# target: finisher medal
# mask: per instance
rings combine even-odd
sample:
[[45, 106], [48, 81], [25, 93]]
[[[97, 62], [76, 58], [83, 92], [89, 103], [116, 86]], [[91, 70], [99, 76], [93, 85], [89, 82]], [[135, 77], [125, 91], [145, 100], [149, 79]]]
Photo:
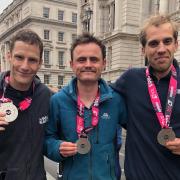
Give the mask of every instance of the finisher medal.
[[6, 102], [8, 103], [1, 103], [0, 106], [0, 112], [2, 112], [6, 114], [5, 119], [7, 122], [11, 122], [15, 120], [16, 120], [16, 119], [18, 115], [18, 111], [15, 105], [11, 102]]
[[76, 143], [77, 143], [77, 150], [79, 154], [87, 154], [90, 150], [91, 146], [89, 140], [86, 138], [79, 138]]
[[173, 128], [163, 128], [165, 129], [160, 129], [162, 130], [158, 133], [157, 137], [158, 143], [164, 146], [165, 146], [166, 142], [170, 141], [175, 139], [175, 134], [173, 130], [171, 129]]

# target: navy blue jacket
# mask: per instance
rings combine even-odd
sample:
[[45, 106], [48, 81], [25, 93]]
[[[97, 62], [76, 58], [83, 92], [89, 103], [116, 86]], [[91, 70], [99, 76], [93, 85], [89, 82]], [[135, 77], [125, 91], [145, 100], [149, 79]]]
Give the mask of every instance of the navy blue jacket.
[[[50, 96], [51, 94], [48, 88], [43, 84], [42, 84], [38, 78], [34, 78], [35, 87], [34, 92], [32, 98], [32, 102], [29, 108], [23, 111], [19, 111], [17, 119], [6, 126], [6, 130], [0, 132], [0, 174], [2, 171], [6, 172], [5, 180], [46, 180], [46, 173], [44, 168], [43, 147], [44, 130], [45, 124], [48, 120], [49, 104]], [[14, 104], [19, 103], [24, 97], [24, 92], [17, 91], [12, 88], [7, 88], [5, 95], [5, 97], [12, 99]], [[3, 81], [5, 73], [0, 74], [0, 94], [2, 94], [3, 88]]]
[[[152, 105], [148, 91], [145, 72], [145, 68], [141, 68], [139, 69], [131, 69], [124, 73], [116, 82], [113, 87], [121, 93], [125, 98], [127, 105], [128, 112], [127, 129], [127, 134], [125, 156], [125, 173], [127, 180], [180, 180], [180, 156], [172, 154], [169, 150], [157, 143], [157, 135], [161, 128]], [[170, 125], [175, 132], [176, 136], [180, 138], [180, 77], [179, 68], [176, 62], [174, 60], [174, 64], [177, 70], [178, 78], [177, 92], [171, 120]], [[164, 113], [166, 102], [168, 89], [170, 77], [170, 74], [158, 81], [152, 74], [151, 71], [151, 76], [155, 83], [161, 102], [162, 107]]]

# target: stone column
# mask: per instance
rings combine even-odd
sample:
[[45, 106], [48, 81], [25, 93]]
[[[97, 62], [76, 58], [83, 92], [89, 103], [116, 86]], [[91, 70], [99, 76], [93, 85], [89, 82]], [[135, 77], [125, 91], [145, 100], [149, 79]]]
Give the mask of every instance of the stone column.
[[168, 0], [160, 0], [159, 7], [159, 13], [162, 14], [167, 14], [168, 12]]
[[81, 16], [82, 9], [81, 8], [81, 0], [77, 0], [77, 33], [78, 35], [82, 33], [82, 29]]
[[115, 18], [114, 16], [115, 20], [115, 26], [114, 30], [117, 31], [121, 29], [120, 24], [121, 26], [120, 20], [121, 22], [121, 15], [120, 11], [121, 13], [120, 4], [120, 0], [115, 0]]

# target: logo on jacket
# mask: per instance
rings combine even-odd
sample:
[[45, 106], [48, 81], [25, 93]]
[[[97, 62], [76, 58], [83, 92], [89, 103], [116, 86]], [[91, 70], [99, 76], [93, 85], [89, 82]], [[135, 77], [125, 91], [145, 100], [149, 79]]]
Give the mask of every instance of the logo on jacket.
[[44, 116], [40, 118], [39, 119], [39, 124], [45, 124], [48, 120], [48, 116]]
[[103, 119], [110, 119], [110, 115], [107, 113], [102, 113], [104, 114], [100, 117]]
[[176, 94], [180, 94], [180, 89], [177, 89]]

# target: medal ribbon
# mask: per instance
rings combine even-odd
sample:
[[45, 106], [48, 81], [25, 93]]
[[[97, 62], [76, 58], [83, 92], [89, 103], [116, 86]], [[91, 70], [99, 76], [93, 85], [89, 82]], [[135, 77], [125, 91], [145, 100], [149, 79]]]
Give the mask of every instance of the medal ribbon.
[[177, 73], [175, 68], [172, 64], [171, 67], [171, 72], [172, 72], [169, 85], [167, 100], [166, 104], [165, 115], [163, 114], [161, 104], [160, 99], [157, 92], [156, 87], [151, 77], [150, 76], [149, 70], [150, 69], [146, 68], [146, 74], [148, 89], [151, 101], [155, 111], [160, 124], [162, 128], [168, 128], [170, 123], [170, 119], [175, 99], [177, 87]]
[[[4, 97], [6, 90], [7, 87], [9, 83], [10, 79], [9, 75], [8, 77], [7, 75], [5, 78], [4, 84], [2, 97], [0, 98], [0, 102], [3, 103], [12, 102], [12, 100], [8, 98], [6, 98]], [[20, 106], [17, 108], [21, 111], [23, 111], [27, 109], [31, 105], [32, 99], [31, 97], [26, 97], [25, 99], [20, 102], [18, 106]], [[33, 82], [33, 84], [33, 90], [34, 92], [34, 88], [35, 86]]]
[[98, 122], [99, 118], [98, 120], [99, 112], [99, 103], [100, 97], [99, 92], [98, 92], [96, 97], [93, 103], [92, 108], [92, 118], [91, 123], [92, 127], [84, 128], [84, 110], [85, 106], [83, 102], [80, 99], [79, 95], [78, 94], [77, 103], [77, 113], [76, 122], [77, 120], [76, 130], [79, 136], [80, 136], [81, 133], [87, 134], [90, 131], [96, 126], [97, 126]]

